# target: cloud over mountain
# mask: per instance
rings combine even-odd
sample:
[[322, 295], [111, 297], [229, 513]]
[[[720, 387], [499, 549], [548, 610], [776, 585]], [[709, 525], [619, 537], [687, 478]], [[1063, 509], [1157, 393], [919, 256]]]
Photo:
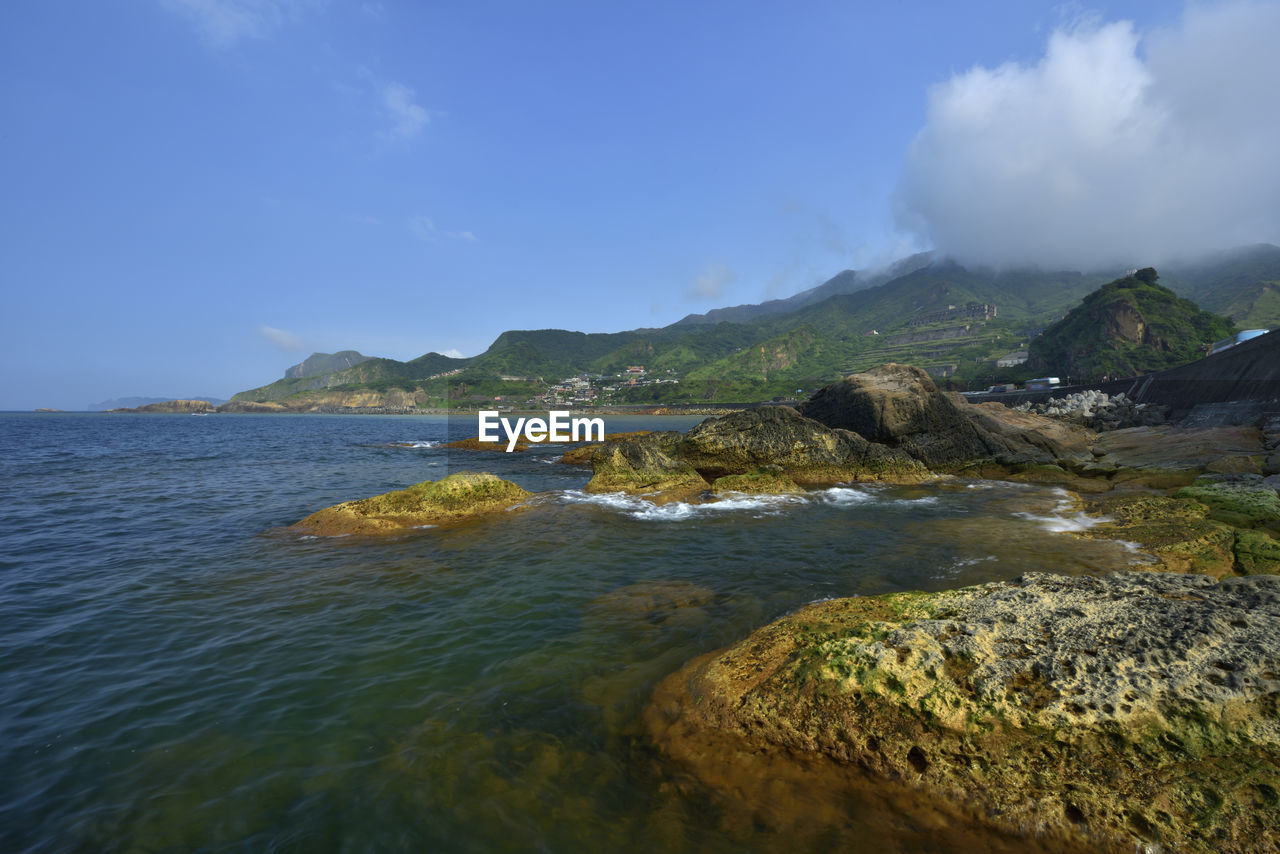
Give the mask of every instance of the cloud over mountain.
[[1280, 2], [1190, 4], [1177, 26], [1140, 35], [1129, 22], [1081, 24], [1052, 33], [1041, 61], [1033, 65], [1010, 63], [994, 69], [976, 67], [932, 88], [926, 123], [909, 150], [895, 200], [898, 225], [962, 261], [1000, 265], [1036, 264], [1079, 268], [1156, 263], [1233, 245], [1280, 239], [1280, 159], [1275, 156], [1280, 124]]

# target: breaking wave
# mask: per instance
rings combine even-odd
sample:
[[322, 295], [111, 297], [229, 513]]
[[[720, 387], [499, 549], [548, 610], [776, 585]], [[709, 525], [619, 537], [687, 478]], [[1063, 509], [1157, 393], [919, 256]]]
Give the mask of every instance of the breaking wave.
[[658, 504], [644, 497], [617, 493], [591, 494], [576, 490], [568, 490], [562, 494], [564, 502], [572, 504], [591, 504], [615, 510], [633, 518], [652, 521], [681, 521], [698, 518], [706, 518], [728, 513], [743, 513], [757, 518], [778, 515], [788, 508], [808, 503], [805, 495], [732, 495], [697, 503], [678, 501]]
[[1046, 516], [1028, 512], [1015, 512], [1013, 516], [1038, 523], [1047, 531], [1055, 533], [1068, 533], [1084, 531], [1104, 522], [1111, 521], [1109, 517], [1099, 516], [1090, 516], [1083, 512], [1075, 509], [1075, 503], [1064, 490], [1057, 489], [1056, 493], [1063, 496]]
[[590, 494], [580, 490], [568, 490], [561, 494], [564, 502], [570, 504], [590, 504], [615, 510], [633, 518], [658, 521], [679, 521], [737, 513], [759, 518], [778, 515], [798, 506], [821, 504], [838, 507], [851, 507], [871, 503], [887, 506], [928, 506], [940, 503], [936, 495], [914, 498], [880, 499], [874, 490], [858, 487], [838, 486], [809, 492], [775, 495], [759, 495], [743, 493], [728, 493], [697, 502], [677, 501], [658, 503], [646, 497], [621, 493]]

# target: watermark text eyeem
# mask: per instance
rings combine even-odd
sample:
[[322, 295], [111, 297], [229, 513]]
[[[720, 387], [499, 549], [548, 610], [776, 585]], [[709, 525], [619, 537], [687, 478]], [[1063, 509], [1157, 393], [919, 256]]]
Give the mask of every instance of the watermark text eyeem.
[[546, 420], [539, 418], [516, 418], [514, 426], [509, 418], [499, 417], [499, 412], [482, 410], [478, 414], [478, 441], [498, 443], [501, 439], [496, 431], [500, 428], [505, 434], [507, 442], [506, 452], [511, 452], [515, 450], [522, 432], [525, 440], [530, 443], [550, 442], [554, 443], [592, 441], [604, 441], [605, 431], [604, 420], [600, 418], [570, 417], [570, 411], [550, 411]]

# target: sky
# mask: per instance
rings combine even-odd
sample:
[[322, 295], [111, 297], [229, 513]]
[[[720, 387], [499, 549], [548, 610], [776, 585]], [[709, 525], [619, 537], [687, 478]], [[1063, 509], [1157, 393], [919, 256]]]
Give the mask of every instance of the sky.
[[1185, 253], [1280, 239], [1280, 51], [1280, 1], [1207, 3], [856, 2], [417, 2], [385, 0], [20, 0], [0, 7], [0, 409], [81, 408], [109, 397], [230, 394], [270, 382], [311, 353], [346, 349], [406, 360], [430, 351], [475, 356], [506, 328], [553, 328], [603, 332], [670, 324], [690, 312], [793, 295], [847, 268], [870, 269], [924, 248], [987, 265], [1143, 266]]

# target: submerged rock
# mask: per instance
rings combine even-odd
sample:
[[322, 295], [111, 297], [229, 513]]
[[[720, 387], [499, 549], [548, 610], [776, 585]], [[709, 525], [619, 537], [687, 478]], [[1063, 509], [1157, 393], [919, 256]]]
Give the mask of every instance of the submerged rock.
[[[508, 452], [508, 441], [505, 437], [499, 440], [491, 441], [484, 441], [477, 437], [470, 437], [464, 439], [443, 443], [440, 447], [453, 450], [462, 450], [500, 452]], [[516, 452], [527, 451], [532, 445], [526, 440], [520, 437], [511, 447], [509, 451]]]
[[695, 660], [662, 682], [645, 717], [651, 733], [665, 752], [729, 798], [767, 795], [768, 788], [732, 785], [724, 767], [756, 760], [790, 767], [789, 775], [842, 778], [850, 787], [875, 788], [883, 778], [916, 787], [931, 801], [952, 804], [977, 822], [1012, 833], [1100, 850], [1274, 851], [1280, 828], [1280, 578], [1271, 575], [1215, 581], [1199, 576], [1123, 572], [1100, 578], [1028, 574], [1014, 581], [933, 594], [917, 593], [819, 602], [771, 624], [728, 649]]
[[517, 485], [486, 473], [459, 472], [437, 481], [427, 481], [399, 490], [368, 498], [343, 503], [317, 511], [294, 525], [292, 529], [321, 536], [385, 534], [422, 526], [448, 522], [512, 507], [529, 498], [529, 493]]

